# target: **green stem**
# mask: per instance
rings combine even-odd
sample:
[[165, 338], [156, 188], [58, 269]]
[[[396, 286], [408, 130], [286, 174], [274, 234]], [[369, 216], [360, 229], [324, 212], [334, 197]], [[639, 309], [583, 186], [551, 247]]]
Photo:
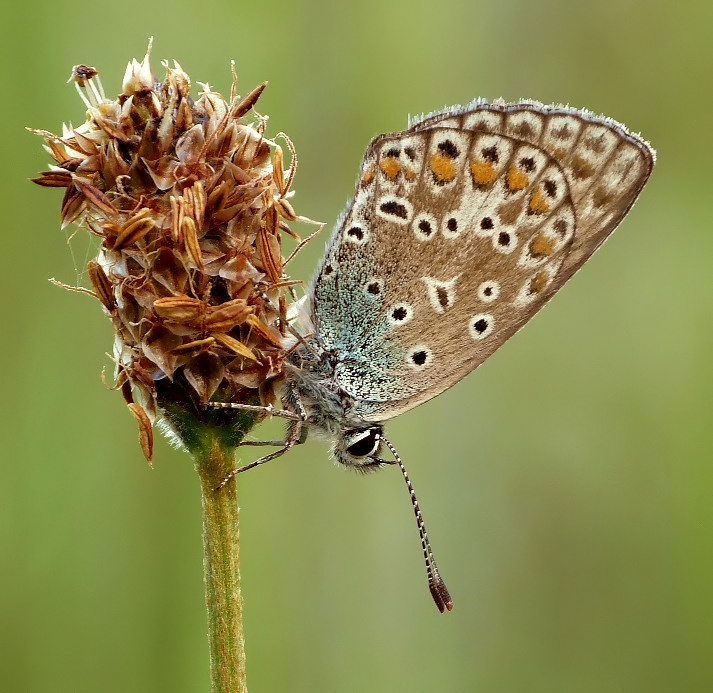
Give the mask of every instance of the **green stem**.
[[240, 584], [239, 555], [239, 513], [236, 480], [232, 480], [217, 493], [215, 489], [228, 472], [234, 468], [234, 449], [222, 447], [214, 438], [212, 445], [205, 447], [196, 457], [196, 465], [201, 481], [203, 521], [204, 566], [206, 598], [208, 617], [212, 689], [214, 693], [247, 693], [245, 660], [245, 644], [243, 626], [243, 608]]

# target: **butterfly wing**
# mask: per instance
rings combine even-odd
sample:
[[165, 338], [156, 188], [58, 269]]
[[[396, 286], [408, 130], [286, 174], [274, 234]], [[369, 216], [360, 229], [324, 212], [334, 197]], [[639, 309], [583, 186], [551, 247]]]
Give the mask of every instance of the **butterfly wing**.
[[528, 103], [506, 105], [477, 102], [468, 107], [449, 110], [424, 118], [402, 133], [377, 137], [366, 151], [354, 199], [335, 230], [312, 289], [313, 320], [321, 343], [336, 354], [334, 381], [357, 401], [354, 415], [366, 421], [382, 421], [434, 397], [479, 365], [535, 314], [603, 242], [630, 209], [652, 170], [655, 154], [648, 144], [614, 121], [571, 109]]

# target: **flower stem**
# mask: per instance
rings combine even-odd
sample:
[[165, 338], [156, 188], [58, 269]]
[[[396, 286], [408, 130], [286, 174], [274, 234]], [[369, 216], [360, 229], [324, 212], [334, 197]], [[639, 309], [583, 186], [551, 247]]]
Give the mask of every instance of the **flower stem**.
[[216, 693], [247, 693], [245, 659], [245, 644], [243, 626], [243, 608], [240, 584], [239, 555], [239, 511], [235, 478], [217, 493], [216, 488], [225, 476], [234, 466], [234, 449], [221, 446], [215, 439], [213, 444], [205, 448], [196, 457], [196, 465], [201, 481], [203, 521], [204, 567], [205, 590], [208, 618], [212, 691]]

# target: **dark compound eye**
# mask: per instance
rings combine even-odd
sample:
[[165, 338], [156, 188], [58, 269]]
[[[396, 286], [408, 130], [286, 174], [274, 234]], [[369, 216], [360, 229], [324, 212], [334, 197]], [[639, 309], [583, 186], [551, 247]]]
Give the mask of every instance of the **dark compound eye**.
[[349, 454], [356, 457], [365, 457], [373, 454], [377, 451], [379, 444], [379, 437], [380, 431], [376, 428], [360, 432], [356, 431], [348, 437], [353, 441], [346, 449]]

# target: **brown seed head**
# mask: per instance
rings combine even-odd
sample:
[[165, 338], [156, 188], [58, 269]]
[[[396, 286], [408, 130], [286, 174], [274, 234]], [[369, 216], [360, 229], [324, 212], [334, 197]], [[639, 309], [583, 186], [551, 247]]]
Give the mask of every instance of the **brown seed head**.
[[117, 382], [140, 425], [142, 449], [151, 455], [150, 425], [173, 396], [196, 411], [213, 396], [243, 402], [274, 398], [269, 385], [280, 377], [284, 350], [280, 327], [286, 324], [281, 230], [294, 235], [284, 222], [298, 218], [287, 198], [293, 171], [285, 176], [282, 150], [264, 137], [265, 119], [258, 117], [256, 124], [243, 123], [242, 117], [253, 107], [266, 85], [260, 85], [241, 99], [233, 87], [230, 103], [206, 84], [195, 102], [189, 95], [191, 82], [178, 63], [163, 63], [166, 73], [163, 83], [155, 79], [147, 55], [141, 63], [132, 59], [126, 70], [121, 94], [114, 100], [106, 99], [96, 70], [83, 64], [74, 68], [72, 78], [87, 107], [86, 122], [59, 135], [39, 130], [54, 164], [33, 181], [43, 186], [66, 188], [61, 207], [61, 226], [77, 222], [101, 240], [98, 256], [88, 264], [88, 276], [94, 293], [112, 319], [116, 334], [114, 352]]

